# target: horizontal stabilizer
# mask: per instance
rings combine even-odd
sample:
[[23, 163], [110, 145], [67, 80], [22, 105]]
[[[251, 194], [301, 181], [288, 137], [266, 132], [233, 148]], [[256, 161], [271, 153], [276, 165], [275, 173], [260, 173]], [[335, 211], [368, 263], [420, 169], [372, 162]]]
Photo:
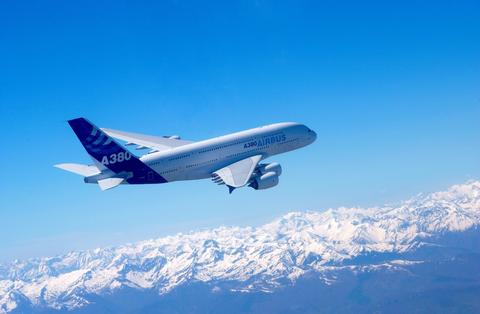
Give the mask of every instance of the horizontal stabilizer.
[[54, 165], [54, 166], [60, 169], [68, 171], [86, 177], [98, 174], [100, 173], [99, 169], [95, 166], [93, 165], [89, 165], [70, 163], [62, 163], [64, 164], [60, 164]]
[[108, 179], [99, 180], [98, 183], [99, 186], [102, 191], [113, 188], [121, 184], [124, 180], [124, 178], [106, 178]]

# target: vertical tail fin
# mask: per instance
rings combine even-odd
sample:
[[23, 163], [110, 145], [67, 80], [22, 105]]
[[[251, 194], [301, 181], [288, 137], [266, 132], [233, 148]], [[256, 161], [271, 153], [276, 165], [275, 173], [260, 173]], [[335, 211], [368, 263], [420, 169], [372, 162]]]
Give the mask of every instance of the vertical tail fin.
[[137, 158], [133, 156], [112, 138], [107, 135], [101, 130], [85, 118], [79, 118], [67, 121], [86, 150], [97, 162], [115, 172], [116, 173], [123, 171], [127, 163], [131, 160]]
[[85, 118], [79, 118], [67, 121], [84, 147], [89, 155], [98, 163], [118, 174], [126, 179], [128, 183], [162, 183], [167, 181], [154, 171], [112, 138]]

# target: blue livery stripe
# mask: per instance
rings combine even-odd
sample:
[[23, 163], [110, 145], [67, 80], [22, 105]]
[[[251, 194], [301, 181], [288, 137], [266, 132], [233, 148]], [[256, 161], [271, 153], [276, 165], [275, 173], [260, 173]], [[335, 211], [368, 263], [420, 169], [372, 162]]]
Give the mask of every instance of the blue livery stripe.
[[164, 178], [128, 151], [113, 139], [98, 128], [85, 118], [79, 118], [67, 121], [88, 153], [100, 163], [115, 173], [126, 177], [126, 181], [131, 184], [160, 183], [168, 182]]

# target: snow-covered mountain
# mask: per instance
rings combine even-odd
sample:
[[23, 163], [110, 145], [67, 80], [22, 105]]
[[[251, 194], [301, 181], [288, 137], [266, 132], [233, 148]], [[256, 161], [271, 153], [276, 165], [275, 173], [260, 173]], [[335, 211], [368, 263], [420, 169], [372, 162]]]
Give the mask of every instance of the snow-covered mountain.
[[[71, 253], [61, 256], [20, 261], [0, 265], [0, 314], [27, 308], [31, 310], [70, 310], [81, 309], [97, 302], [99, 298], [113, 295], [124, 290], [153, 293], [158, 296], [167, 295], [178, 288], [194, 283], [209, 284], [213, 292], [225, 289], [232, 292], [252, 293], [263, 292], [270, 293], [292, 285], [306, 276], [313, 276], [326, 285], [334, 285], [339, 279], [338, 272], [345, 271], [356, 272], [368, 269], [407, 269], [411, 265], [423, 263], [425, 258], [409, 254], [425, 248], [442, 246], [441, 237], [477, 229], [480, 224], [480, 181], [475, 181], [460, 185], [456, 185], [443, 192], [421, 195], [397, 205], [371, 208], [340, 208], [323, 211], [293, 212], [258, 228], [222, 227], [216, 229], [172, 236], [122, 246]], [[372, 256], [384, 256], [372, 260]]]

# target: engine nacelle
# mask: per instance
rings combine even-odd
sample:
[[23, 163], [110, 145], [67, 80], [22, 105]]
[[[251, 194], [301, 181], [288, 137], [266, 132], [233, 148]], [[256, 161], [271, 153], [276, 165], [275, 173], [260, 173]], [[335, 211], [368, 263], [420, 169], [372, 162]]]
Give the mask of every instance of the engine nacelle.
[[260, 173], [261, 174], [265, 174], [269, 172], [273, 172], [276, 173], [277, 176], [280, 176], [282, 173], [282, 168], [280, 164], [276, 162], [272, 162], [274, 163], [262, 164], [258, 165], [257, 169]]
[[276, 173], [272, 171], [273, 172], [268, 172], [254, 179], [249, 185], [251, 187], [255, 189], [255, 190], [259, 190], [271, 188], [279, 184], [279, 177]]

